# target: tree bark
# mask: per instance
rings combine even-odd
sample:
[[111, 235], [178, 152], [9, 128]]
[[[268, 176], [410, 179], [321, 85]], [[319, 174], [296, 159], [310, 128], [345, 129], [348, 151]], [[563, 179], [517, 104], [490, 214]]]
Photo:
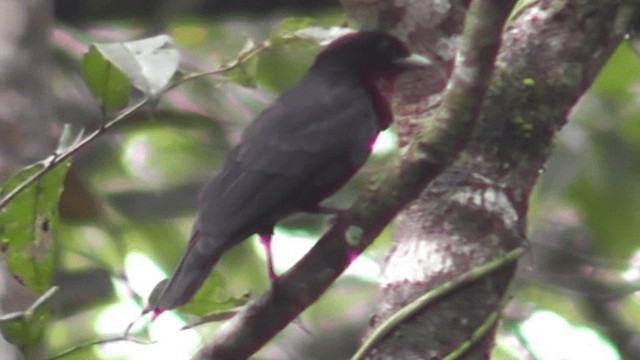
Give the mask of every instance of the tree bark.
[[[530, 2], [514, 16], [505, 31], [493, 78], [472, 138], [456, 163], [431, 184], [397, 219], [393, 246], [388, 256], [381, 281], [382, 297], [372, 324], [372, 330], [383, 320], [422, 294], [453, 278], [518, 246], [526, 245], [526, 220], [529, 196], [551, 152], [554, 135], [562, 128], [573, 105], [588, 88], [603, 65], [624, 37], [639, 5], [619, 0], [570, 0], [564, 1], [539, 0]], [[370, 353], [369, 359], [392, 359], [441, 358], [469, 338], [492, 311], [498, 311], [514, 271], [514, 266], [509, 266], [473, 283], [458, 289], [402, 324]], [[493, 331], [464, 354], [463, 359], [488, 359], [493, 345]]]

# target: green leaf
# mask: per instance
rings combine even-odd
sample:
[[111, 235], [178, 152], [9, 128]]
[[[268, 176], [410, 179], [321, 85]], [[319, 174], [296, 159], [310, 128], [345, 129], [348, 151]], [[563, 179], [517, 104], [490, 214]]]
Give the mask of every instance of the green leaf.
[[[53, 229], [57, 225], [58, 219], [57, 207], [63, 187], [63, 182], [71, 162], [67, 161], [48, 172], [17, 196], [4, 208], [0, 212], [0, 241], [9, 269], [19, 281], [39, 295], [51, 286], [53, 267]], [[3, 196], [32, 176], [42, 168], [45, 164], [38, 163], [22, 170], [12, 177], [5, 183], [0, 192]]]
[[[18, 281], [34, 293], [40, 295], [51, 288], [54, 265], [54, 248], [53, 235], [58, 222], [58, 205], [63, 186], [63, 182], [71, 161], [67, 161], [50, 170], [14, 198], [7, 206], [0, 210], [0, 247], [9, 270]], [[49, 307], [40, 307], [34, 305], [22, 315], [2, 323], [1, 329], [4, 337], [18, 346], [27, 354], [36, 349], [41, 343], [50, 315]], [[9, 179], [1, 189], [0, 194], [4, 196], [39, 172], [46, 165], [42, 162], [24, 169]]]
[[154, 97], [160, 94], [168, 84], [178, 69], [180, 57], [178, 52], [173, 45], [172, 38], [166, 34], [136, 41], [101, 44], [92, 44], [90, 52], [95, 49], [102, 59], [118, 69], [129, 79], [134, 86], [147, 95]]
[[130, 95], [130, 83], [126, 76], [104, 56], [96, 46], [92, 45], [89, 50], [84, 56], [82, 62], [82, 71], [89, 88], [94, 96], [98, 99], [107, 110], [116, 110], [126, 105]]

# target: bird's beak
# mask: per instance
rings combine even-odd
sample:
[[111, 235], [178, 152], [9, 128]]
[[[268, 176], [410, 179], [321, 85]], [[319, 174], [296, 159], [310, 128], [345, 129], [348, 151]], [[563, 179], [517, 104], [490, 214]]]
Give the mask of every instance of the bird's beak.
[[411, 54], [410, 56], [403, 58], [398, 59], [393, 61], [393, 64], [399, 66], [406, 68], [410, 68], [423, 67], [433, 64], [429, 59], [420, 55], [416, 54]]

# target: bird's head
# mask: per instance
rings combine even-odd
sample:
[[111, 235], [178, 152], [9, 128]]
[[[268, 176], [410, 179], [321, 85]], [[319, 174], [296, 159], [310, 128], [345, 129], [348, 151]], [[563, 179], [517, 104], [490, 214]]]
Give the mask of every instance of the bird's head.
[[392, 71], [397, 72], [413, 67], [425, 66], [431, 63], [426, 58], [412, 53], [405, 44], [395, 37], [380, 31], [365, 31], [346, 35], [330, 43], [316, 58], [314, 67], [320, 67], [327, 66], [335, 68], [342, 68], [352, 72], [363, 74]]
[[397, 38], [380, 31], [364, 31], [343, 36], [332, 42], [317, 56], [310, 73], [318, 75], [327, 80], [345, 83], [355, 82], [360, 86], [364, 86], [369, 92], [373, 99], [381, 130], [386, 128], [393, 122], [393, 116], [388, 99], [393, 94], [395, 79], [398, 74], [405, 70], [418, 67], [424, 67], [432, 63], [425, 58], [411, 53], [407, 46]]

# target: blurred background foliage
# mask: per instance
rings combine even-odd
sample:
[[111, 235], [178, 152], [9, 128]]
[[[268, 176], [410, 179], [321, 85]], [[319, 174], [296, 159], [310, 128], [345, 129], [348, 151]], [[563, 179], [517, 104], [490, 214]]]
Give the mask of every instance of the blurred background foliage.
[[[163, 95], [155, 111], [137, 113], [74, 157], [60, 198], [51, 252], [56, 259], [50, 275], [60, 289], [51, 301], [53, 312], [28, 346], [41, 348], [48, 357], [88, 341], [120, 335], [142, 310], [154, 286], [172, 271], [187, 242], [199, 188], [215, 171], [248, 122], [283, 89], [295, 82], [304, 72], [320, 48], [307, 42], [278, 43], [227, 75], [204, 77], [184, 84]], [[629, 342], [640, 342], [640, 298], [637, 290], [640, 279], [640, 101], [640, 64], [633, 39], [623, 42], [593, 85], [571, 113], [570, 120], [558, 137], [553, 155], [532, 198], [529, 217], [531, 250], [523, 259], [494, 353], [495, 359], [627, 359]], [[81, 58], [91, 42], [126, 41], [165, 32], [172, 37], [181, 54], [181, 70], [207, 72], [234, 58], [250, 41], [259, 42], [293, 28], [310, 25], [339, 26], [349, 22], [336, 1], [309, 0], [264, 2], [258, 1], [84, 1], [56, 0], [56, 20], [52, 35], [55, 64], [53, 78], [56, 118], [77, 130], [97, 128], [101, 112], [80, 75]], [[225, 318], [219, 311], [233, 309], [269, 286], [262, 249], [254, 238], [227, 253], [207, 283], [205, 294], [180, 312], [162, 315], [153, 325], [140, 320], [131, 332], [138, 337], [159, 340], [151, 345], [125, 341], [81, 348], [63, 359], [89, 359], [188, 358], [220, 325], [216, 321], [181, 331], [181, 327], [203, 315]], [[255, 357], [262, 359], [345, 359], [353, 352], [368, 322], [377, 293], [377, 276], [391, 241], [392, 229], [388, 229], [353, 267], [321, 299]], [[330, 222], [328, 217], [299, 215], [286, 220], [277, 230], [274, 248], [277, 271], [287, 270], [314, 242]], [[396, 140], [393, 131], [386, 133], [370, 162], [350, 184], [327, 202], [333, 206], [346, 206], [368, 180], [384, 170], [393, 155]]]

